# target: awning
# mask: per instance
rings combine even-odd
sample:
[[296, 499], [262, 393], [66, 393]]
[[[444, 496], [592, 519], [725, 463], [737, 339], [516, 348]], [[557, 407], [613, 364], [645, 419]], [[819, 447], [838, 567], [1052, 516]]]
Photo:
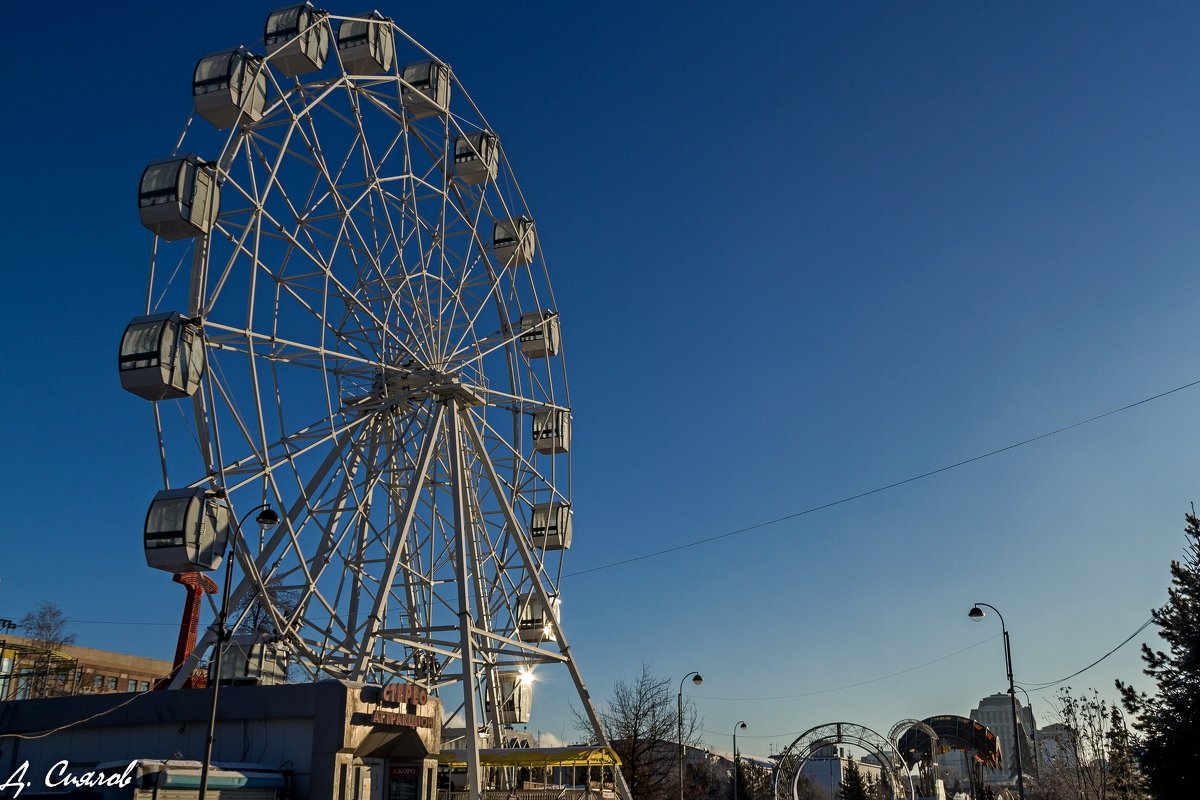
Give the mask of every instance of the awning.
[[[560, 766], [577, 767], [600, 766], [620, 766], [621, 760], [610, 748], [586, 746], [535, 748], [489, 748], [479, 750], [480, 764], [484, 766], [510, 766], [519, 767]], [[467, 762], [467, 750], [442, 750], [438, 757], [439, 763], [452, 766], [465, 766]]]

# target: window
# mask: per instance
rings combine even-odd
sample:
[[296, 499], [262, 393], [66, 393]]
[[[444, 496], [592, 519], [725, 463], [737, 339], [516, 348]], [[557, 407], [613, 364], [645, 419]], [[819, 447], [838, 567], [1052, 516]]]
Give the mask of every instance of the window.
[[104, 686], [104, 676], [100, 674], [96, 674], [93, 678], [92, 688], [96, 690], [102, 690]]
[[119, 677], [113, 676], [108, 678], [108, 683], [107, 688], [111, 691], [117, 691], [119, 684]]
[[139, 685], [139, 691], [146, 692], [144, 691], [149, 691], [150, 687], [150, 681], [141, 681]]
[[138, 682], [134, 679], [129, 679], [127, 683], [127, 692], [135, 692], [138, 690], [137, 687]]

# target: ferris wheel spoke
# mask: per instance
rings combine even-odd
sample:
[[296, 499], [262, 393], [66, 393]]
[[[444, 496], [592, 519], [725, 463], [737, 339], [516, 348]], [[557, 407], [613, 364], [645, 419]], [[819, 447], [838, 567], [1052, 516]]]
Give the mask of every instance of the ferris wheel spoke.
[[[530, 547], [518, 532], [524, 530], [524, 526], [519, 522], [513, 506], [512, 495], [507, 492], [504, 481], [497, 472], [490, 459], [481, 457], [480, 463], [483, 468], [483, 473], [492, 490], [494, 499], [504, 517], [505, 523], [514, 534], [512, 538], [515, 545], [527, 578], [529, 579], [545, 608], [553, 608], [548, 594], [539, 577], [545, 574], [542, 564], [534, 558]], [[464, 414], [462, 422], [473, 445], [478, 453], [488, 453], [487, 446], [471, 414]], [[554, 613], [546, 616], [557, 630], [558, 622]]]
[[[372, 226], [372, 230], [382, 226], [386, 234], [384, 241], [395, 250], [388, 250], [389, 264], [402, 267], [404, 263], [402, 233], [393, 214], [393, 204], [389, 202], [384, 180], [379, 177], [380, 163], [373, 162], [364, 149], [373, 186], [367, 195], [373, 209], [377, 198], [380, 217], [378, 225]], [[408, 308], [411, 312], [406, 328], [421, 337], [427, 356], [424, 363], [431, 363], [435, 348], [429, 337], [433, 326], [424, 306], [413, 289], [413, 284], [407, 271], [398, 283], [407, 296]], [[376, 261], [374, 265], [379, 272], [379, 281], [390, 290], [383, 293], [396, 303], [396, 292], [390, 288], [396, 281], [387, 277], [382, 264]], [[389, 147], [385, 158], [391, 155], [394, 145]], [[375, 244], [375, 253], [384, 250]], [[397, 320], [403, 319], [405, 315], [397, 314]]]
[[[251, 206], [251, 213], [256, 216], [277, 196], [281, 197], [283, 204], [295, 208], [289, 200], [280, 180], [280, 171], [290, 150], [291, 140], [295, 132], [295, 125], [282, 128], [282, 137], [277, 143], [265, 135], [265, 128], [261, 127], [247, 133], [244, 139], [247, 155], [244, 161], [251, 186], [247, 190], [231, 171], [233, 152], [228, 160], [222, 159], [222, 177], [225, 183], [239, 192]], [[261, 182], [258, 177], [260, 170], [266, 172]], [[265, 148], [274, 148], [273, 154]]]
[[[312, 522], [323, 516], [322, 522], [313, 522], [321, 535], [312, 557], [306, 560], [300, 547], [296, 548], [297, 562], [293, 570], [302, 574], [306, 582], [306, 597], [301, 599], [302, 605], [308, 596], [315, 596], [339, 625], [336, 615], [340, 608], [341, 593], [345, 587], [344, 582], [338, 585], [338, 592], [332, 600], [327, 600], [317, 587], [318, 582], [350, 532], [351, 526], [347, 525], [343, 528], [341, 521], [343, 516], [350, 514], [352, 519], [356, 513], [350, 509], [357, 507], [349, 502], [355, 495], [354, 484], [365, 460], [362, 456], [364, 442], [358, 441], [350, 448], [356, 457], [342, 463], [342, 477], [331, 497], [323, 500], [321, 494], [310, 495], [308, 503], [308, 520]], [[342, 625], [344, 635], [349, 632], [350, 626]], [[369, 431], [375, 426], [369, 426], [365, 429]]]
[[[466, 321], [462, 324], [462, 335], [449, 346], [446, 355], [448, 360], [456, 360], [463, 352], [480, 351], [480, 342], [489, 338], [489, 333], [481, 336], [476, 332], [476, 327], [491, 304], [496, 306], [499, 326], [502, 330], [511, 328], [513, 318], [503, 286], [486, 254], [485, 246], [479, 239], [477, 231], [482, 225], [482, 206], [479, 206], [470, 225], [472, 234], [466, 252], [462, 253], [460, 286], [465, 290], [474, 286], [484, 286], [484, 293], [476, 296], [472, 303], [466, 303], [458, 298], [460, 308], [454, 310], [461, 311]], [[473, 279], [472, 274], [478, 269], [478, 276]]]
[[[297, 519], [305, 509], [306, 497], [326, 481], [341, 462], [340, 448], [333, 448], [326, 455], [321, 464], [317, 466], [305, 488], [309, 491], [295, 500], [281, 519], [281, 523], [266, 542], [255, 559], [255, 568], [259, 574], [273, 572], [268, 567], [283, 542], [290, 537], [294, 540], [294, 535], [291, 531], [293, 519]], [[209, 627], [192, 653], [172, 679], [170, 689], [180, 688], [215, 641], [215, 630]], [[253, 587], [253, 581], [245, 574], [230, 594], [230, 602], [236, 609]], [[282, 496], [276, 487], [275, 498], [282, 501]]]
[[456, 321], [461, 314], [462, 322], [457, 325], [462, 331], [455, 342], [450, 343], [443, 356], [446, 362], [454, 363], [464, 351], [478, 350], [477, 346], [464, 345], [467, 341], [477, 342], [480, 336], [475, 328], [484, 314], [489, 311], [489, 303], [496, 302], [503, 307], [496, 282], [485, 281], [486, 290], [483, 294], [475, 296], [468, 302], [463, 296], [465, 289], [470, 288], [465, 279], [470, 271], [465, 267], [463, 273], [464, 280], [459, 284], [459, 290], [453, 294], [448, 328], [452, 331], [456, 328]]
[[[369, 518], [359, 512], [353, 512], [350, 521], [336, 538], [332, 535], [343, 525], [332, 515], [318, 526], [327, 532], [322, 544], [317, 549], [309, 579], [314, 585], [320, 581], [330, 554], [337, 552], [342, 541], [357, 526], [357, 534], [363, 542], [363, 550], [386, 536], [386, 531], [372, 531]], [[355, 508], [362, 509], [367, 502], [366, 498], [375, 492], [385, 477], [383, 470], [376, 470], [369, 466], [377, 460], [372, 452], [362, 451], [353, 465], [345, 470], [349, 478], [334, 496], [330, 504], [332, 508], [341, 510], [350, 499]], [[358, 638], [355, 616], [352, 611], [350, 621], [342, 627], [343, 637]], [[365, 477], [363, 485], [358, 489], [355, 485], [355, 477], [360, 470], [359, 464], [364, 464]], [[341, 606], [341, 601], [336, 598], [324, 602], [330, 610], [335, 611]], [[365, 587], [358, 586], [352, 589], [349, 600], [353, 603]], [[358, 576], [364, 563], [371, 563], [366, 559], [360, 557], [352, 575]], [[338, 598], [346, 588], [344, 582], [339, 589]], [[408, 441], [413, 437], [405, 437], [406, 441], [402, 446], [409, 447]], [[395, 452], [388, 456], [389, 460], [395, 460]], [[386, 591], [386, 586], [382, 586], [378, 591]]]
[[[497, 431], [483, 419], [472, 415], [472, 420], [481, 425], [485, 435], [494, 443], [493, 448], [501, 454], [488, 462], [505, 460], [512, 461], [520, 466], [522, 472], [527, 474], [528, 479], [536, 482], [539, 487], [546, 487], [552, 499], [559, 502], [568, 503], [569, 499], [563, 494], [554, 488], [556, 484], [552, 478], [540, 471], [532, 461], [523, 456], [501, 433]], [[515, 485], [506, 485], [506, 489], [514, 496], [518, 495], [520, 489], [525, 488]]]
[[[208, 359], [213, 374], [209, 384], [214, 390], [214, 395], [218, 395], [223, 402], [224, 412], [232, 421], [240, 436], [239, 442], [243, 443], [252, 452], [247, 457], [252, 463], [256, 462], [262, 464], [267, 462], [265, 449], [258, 449], [259, 443], [263, 441], [253, 432], [244, 420], [235, 400], [227, 389], [227, 382], [218, 363], [215, 359]], [[256, 403], [254, 409], [256, 422], [260, 423], [259, 414], [261, 409]], [[225, 472], [221, 469], [222, 483], [225, 483]], [[217, 414], [215, 407], [212, 413]]]
[[[311, 292], [315, 298], [327, 298], [327, 290], [315, 286], [311, 287], [306, 283], [313, 279], [318, 279], [332, 287], [339, 299], [343, 301], [347, 309], [369, 321], [372, 325], [371, 330], [378, 332], [380, 339], [379, 348], [394, 347], [421, 364], [427, 364], [427, 357], [414, 350], [410, 344], [402, 339], [373, 308], [328, 270], [328, 265], [318, 259], [313, 262], [319, 268], [316, 272], [287, 278], [281, 277], [275, 279], [281, 293], [291, 299], [317, 322], [321, 324], [325, 333], [342, 343], [341, 332], [325, 315], [325, 310], [309, 303], [302, 297], [302, 292]], [[295, 238], [288, 238], [289, 243], [296, 244]]]
[[[410, 259], [404, 259], [413, 266], [405, 271], [420, 277], [421, 289], [417, 296], [427, 305], [422, 316], [431, 340], [430, 361], [435, 362], [437, 355], [436, 343], [440, 334], [436, 317], [429, 312], [428, 303], [432, 294], [429, 281], [431, 249], [425, 243], [426, 230], [418, 210], [418, 187], [422, 184], [415, 171], [410, 137], [406, 135], [403, 142], [401, 171], [398, 177], [402, 193], [398, 196], [391, 192], [384, 192], [385, 203], [389, 201], [397, 212], [402, 223], [407, 223], [407, 233], [403, 238], [402, 252], [415, 251]], [[404, 124], [406, 132], [414, 130], [407, 120]]]
[[[333, 422], [325, 418], [305, 426], [286, 436], [272, 442], [265, 452], [258, 451], [226, 463], [216, 468], [217, 473], [226, 476], [237, 476], [238, 480], [226, 484], [224, 488], [231, 492], [251, 484], [271, 474], [281, 470], [287, 465], [327, 445], [345, 440], [370, 419], [361, 415], [338, 422]], [[199, 481], [192, 485], [202, 485], [205, 481]]]
[[[462, 293], [469, 284], [470, 257], [460, 265], [452, 262], [447, 256], [447, 250], [443, 245], [440, 249], [436, 271], [440, 291], [438, 301], [439, 307], [449, 310], [449, 320], [444, 312], [439, 314], [439, 341], [444, 343], [438, 353], [444, 361], [452, 348], [451, 341], [455, 327], [455, 319], [463, 300]], [[441, 130], [436, 144], [418, 128], [413, 127], [411, 137], [420, 144], [430, 162], [430, 175], [437, 175], [444, 180], [450, 172], [447, 162], [449, 158], [448, 146], [449, 136], [446, 129]], [[437, 204], [430, 217], [436, 221], [433, 227], [444, 246], [450, 233], [447, 192], [439, 191], [429, 196], [429, 201]], [[458, 218], [458, 209], [454, 208], [454, 218]], [[430, 263], [430, 270], [434, 270], [434, 265]], [[449, 296], [445, 293], [449, 287]]]
[[[379, 369], [379, 360], [356, 353], [332, 350], [298, 341], [287, 340], [270, 333], [244, 329], [213, 321], [205, 321], [206, 343], [210, 350], [306, 368], [328, 368], [330, 363], [373, 373]], [[219, 331], [226, 335], [214, 336], [210, 331]], [[337, 370], [343, 367], [333, 366]]]
[[[490, 406], [503, 408], [516, 413], [527, 413], [530, 409], [545, 410], [571, 411], [569, 407], [557, 404], [550, 399], [536, 399], [539, 395], [533, 392], [527, 392], [520, 394], [505, 392], [489, 387], [479, 387], [479, 393], [487, 399]], [[548, 393], [540, 396], [545, 397], [553, 396]]]

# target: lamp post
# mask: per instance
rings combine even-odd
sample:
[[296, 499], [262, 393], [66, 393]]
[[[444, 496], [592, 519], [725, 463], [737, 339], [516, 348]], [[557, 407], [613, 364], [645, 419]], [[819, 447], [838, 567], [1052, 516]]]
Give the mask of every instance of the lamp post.
[[1021, 800], [1025, 800], [1022, 757], [1019, 736], [1018, 718], [1016, 705], [1015, 688], [1012, 671], [1010, 643], [1009, 636], [1002, 614], [991, 604], [977, 602], [968, 612], [969, 619], [980, 620], [986, 615], [981, 606], [989, 608], [996, 613], [1001, 622], [1006, 663], [1007, 676], [1009, 683], [1010, 705], [1012, 717], [1014, 750], [1016, 754], [1017, 778], [1018, 793]]
[[1032, 765], [1034, 777], [1040, 777], [1040, 765], [1041, 755], [1037, 739], [1037, 731], [1036, 722], [1033, 718], [1032, 705], [1030, 697], [1027, 691], [1023, 687], [1019, 685], [1015, 688], [1021, 690], [1026, 697], [1027, 701], [1026, 707], [1031, 725], [1031, 731], [1034, 761]]
[[229, 636], [226, 626], [232, 569], [242, 525], [248, 517], [256, 511], [260, 512], [255, 521], [264, 528], [274, 527], [281, 519], [268, 503], [250, 509], [239, 521], [230, 538], [230, 548], [227, 555], [226, 570], [217, 630], [217, 639], [213, 664], [213, 683], [210, 704], [210, 715], [207, 734], [205, 756], [202, 762], [198, 800], [205, 800], [208, 786], [208, 776], [212, 760], [212, 753], [215, 736], [215, 726], [218, 704], [222, 655], [225, 644]]
[[734, 764], [733, 785], [733, 800], [737, 800], [738, 796], [738, 754], [736, 738], [738, 729], [747, 729], [746, 721], [739, 721], [733, 731], [733, 760]]
[[677, 700], [678, 743], [679, 747], [679, 764], [678, 768], [679, 780], [679, 799], [684, 800], [684, 791], [683, 787], [685, 750], [684, 745], [682, 691], [684, 682], [690, 677], [695, 685], [703, 684], [703, 679], [699, 672], [693, 671], [681, 678]]

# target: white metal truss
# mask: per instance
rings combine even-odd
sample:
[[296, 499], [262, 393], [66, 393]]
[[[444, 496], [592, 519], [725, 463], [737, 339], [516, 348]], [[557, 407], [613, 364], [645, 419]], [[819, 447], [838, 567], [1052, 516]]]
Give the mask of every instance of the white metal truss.
[[[211, 235], [184, 242], [155, 241], [146, 311], [178, 309], [199, 322], [208, 358], [201, 390], [188, 400], [162, 401], [154, 407], [165, 486], [204, 486], [226, 493], [234, 514], [268, 502], [279, 510], [283, 522], [272, 531], [241, 530], [231, 607], [260, 606], [304, 677], [418, 683], [442, 699], [446, 717], [500, 737], [500, 671], [565, 665], [601, 744], [607, 742], [555, 613], [542, 642], [520, 634], [522, 604], [532, 597], [546, 609], [558, 608], [563, 550], [542, 548], [530, 531], [534, 506], [571, 504], [570, 453], [539, 451], [531, 433], [535, 413], [570, 409], [564, 356], [529, 357], [520, 345], [522, 315], [558, 316], [540, 247], [529, 266], [498, 258], [492, 244], [494, 222], [532, 217], [501, 149], [495, 176], [474, 184], [455, 178], [454, 149], [458, 137], [492, 130], [455, 78], [448, 111], [418, 118], [407, 112], [403, 65], [433, 57], [399, 27], [385, 20], [396, 42], [397, 64], [381, 75], [352, 75], [342, 68], [335, 42], [323, 71], [285, 79], [266, 57], [267, 99], [261, 118], [221, 132], [198, 118], [190, 120], [175, 152], [195, 152], [216, 166], [222, 210]], [[175, 680], [176, 687], [208, 654], [215, 636], [209, 630]], [[473, 794], [480, 792], [477, 754], [470, 774]], [[323, 16], [332, 31], [349, 17]]]

